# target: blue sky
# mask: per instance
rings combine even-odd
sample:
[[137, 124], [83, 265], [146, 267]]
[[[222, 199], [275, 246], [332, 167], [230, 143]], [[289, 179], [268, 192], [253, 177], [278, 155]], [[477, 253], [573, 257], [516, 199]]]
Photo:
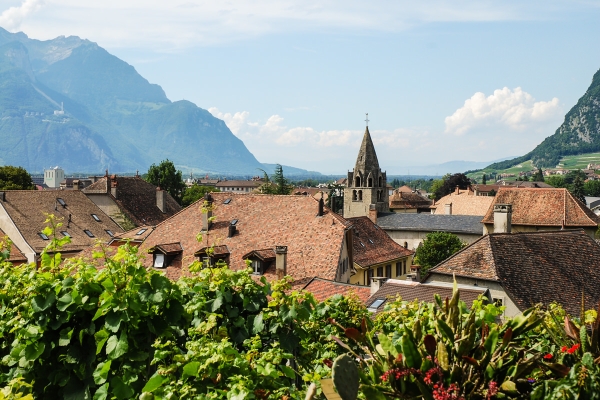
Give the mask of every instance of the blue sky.
[[70, 0], [0, 1], [0, 25], [13, 32], [21, 30], [33, 38], [48, 39], [61, 35], [75, 35], [92, 40], [132, 65], [151, 82], [160, 84], [171, 100], [187, 99], [223, 119], [260, 161], [285, 164], [326, 173], [341, 173], [352, 168], [364, 128], [365, 112], [369, 112], [370, 127], [382, 168], [393, 174], [404, 174], [411, 167], [455, 160], [486, 161], [525, 154], [557, 129], [566, 113], [589, 86], [593, 74], [600, 68], [600, 1], [362, 1], [299, 1], [295, 0], [213, 1], [171, 1], [140, 0], [89, 2]]

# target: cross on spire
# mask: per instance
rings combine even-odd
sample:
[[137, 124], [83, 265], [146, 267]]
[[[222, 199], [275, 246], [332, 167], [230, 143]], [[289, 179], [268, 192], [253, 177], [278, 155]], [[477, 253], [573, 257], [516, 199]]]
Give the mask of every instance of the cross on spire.
[[368, 113], [366, 113], [366, 119], [365, 120], [367, 128], [368, 127], [368, 123], [369, 121], [368, 117]]

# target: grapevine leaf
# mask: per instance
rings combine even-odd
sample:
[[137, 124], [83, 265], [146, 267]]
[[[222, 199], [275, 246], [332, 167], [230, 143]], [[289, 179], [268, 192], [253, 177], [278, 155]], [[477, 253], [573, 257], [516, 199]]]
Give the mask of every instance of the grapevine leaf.
[[44, 351], [46, 345], [42, 342], [33, 342], [26, 346], [24, 355], [26, 360], [29, 361], [33, 361], [37, 359]]
[[144, 387], [143, 386], [142, 392], [152, 392], [160, 387], [162, 383], [167, 379], [157, 373], [155, 373], [148, 381]]
[[135, 393], [134, 390], [119, 377], [113, 377], [110, 382], [113, 389], [113, 393], [117, 398], [119, 400], [131, 399]]
[[56, 298], [54, 292], [50, 292], [47, 296], [42, 295], [38, 295], [33, 298], [32, 303], [32, 307], [35, 312], [42, 312], [49, 308], [54, 302]]
[[94, 381], [97, 385], [101, 385], [105, 383], [107, 379], [111, 364], [111, 360], [109, 360], [109, 361], [101, 363], [98, 364], [93, 374], [93, 377]]
[[183, 371], [182, 378], [184, 378], [190, 376], [198, 376], [198, 372], [200, 364], [200, 362], [196, 361], [194, 361], [187, 364], [183, 367]]

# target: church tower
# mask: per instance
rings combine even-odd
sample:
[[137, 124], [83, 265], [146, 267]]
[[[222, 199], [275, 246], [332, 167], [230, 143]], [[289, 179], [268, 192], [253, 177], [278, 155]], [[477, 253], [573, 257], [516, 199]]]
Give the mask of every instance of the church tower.
[[355, 166], [352, 172], [348, 172], [347, 186], [344, 190], [344, 208], [343, 217], [347, 217], [369, 216], [369, 210], [374, 208], [378, 212], [389, 212], [389, 194], [387, 188], [387, 184], [386, 173], [381, 171], [375, 150], [368, 127], [368, 117], [367, 119], [367, 125], [358, 155]]

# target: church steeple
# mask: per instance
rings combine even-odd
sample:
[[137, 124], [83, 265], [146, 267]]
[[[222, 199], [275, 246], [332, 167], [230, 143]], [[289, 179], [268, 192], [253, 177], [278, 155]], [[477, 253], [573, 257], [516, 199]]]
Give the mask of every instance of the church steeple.
[[375, 170], [379, 170], [379, 165], [377, 157], [375, 150], [368, 127], [367, 125], [364, 135], [355, 165], [354, 171], [361, 171], [364, 173], [368, 174], [367, 170], [368, 171]]
[[367, 124], [363, 138], [353, 171], [348, 173], [347, 187], [344, 191], [344, 216], [351, 217], [369, 215], [369, 210], [373, 207], [379, 212], [389, 212], [389, 194], [387, 188], [386, 172], [381, 171], [372, 139], [368, 127], [368, 113], [367, 115]]

